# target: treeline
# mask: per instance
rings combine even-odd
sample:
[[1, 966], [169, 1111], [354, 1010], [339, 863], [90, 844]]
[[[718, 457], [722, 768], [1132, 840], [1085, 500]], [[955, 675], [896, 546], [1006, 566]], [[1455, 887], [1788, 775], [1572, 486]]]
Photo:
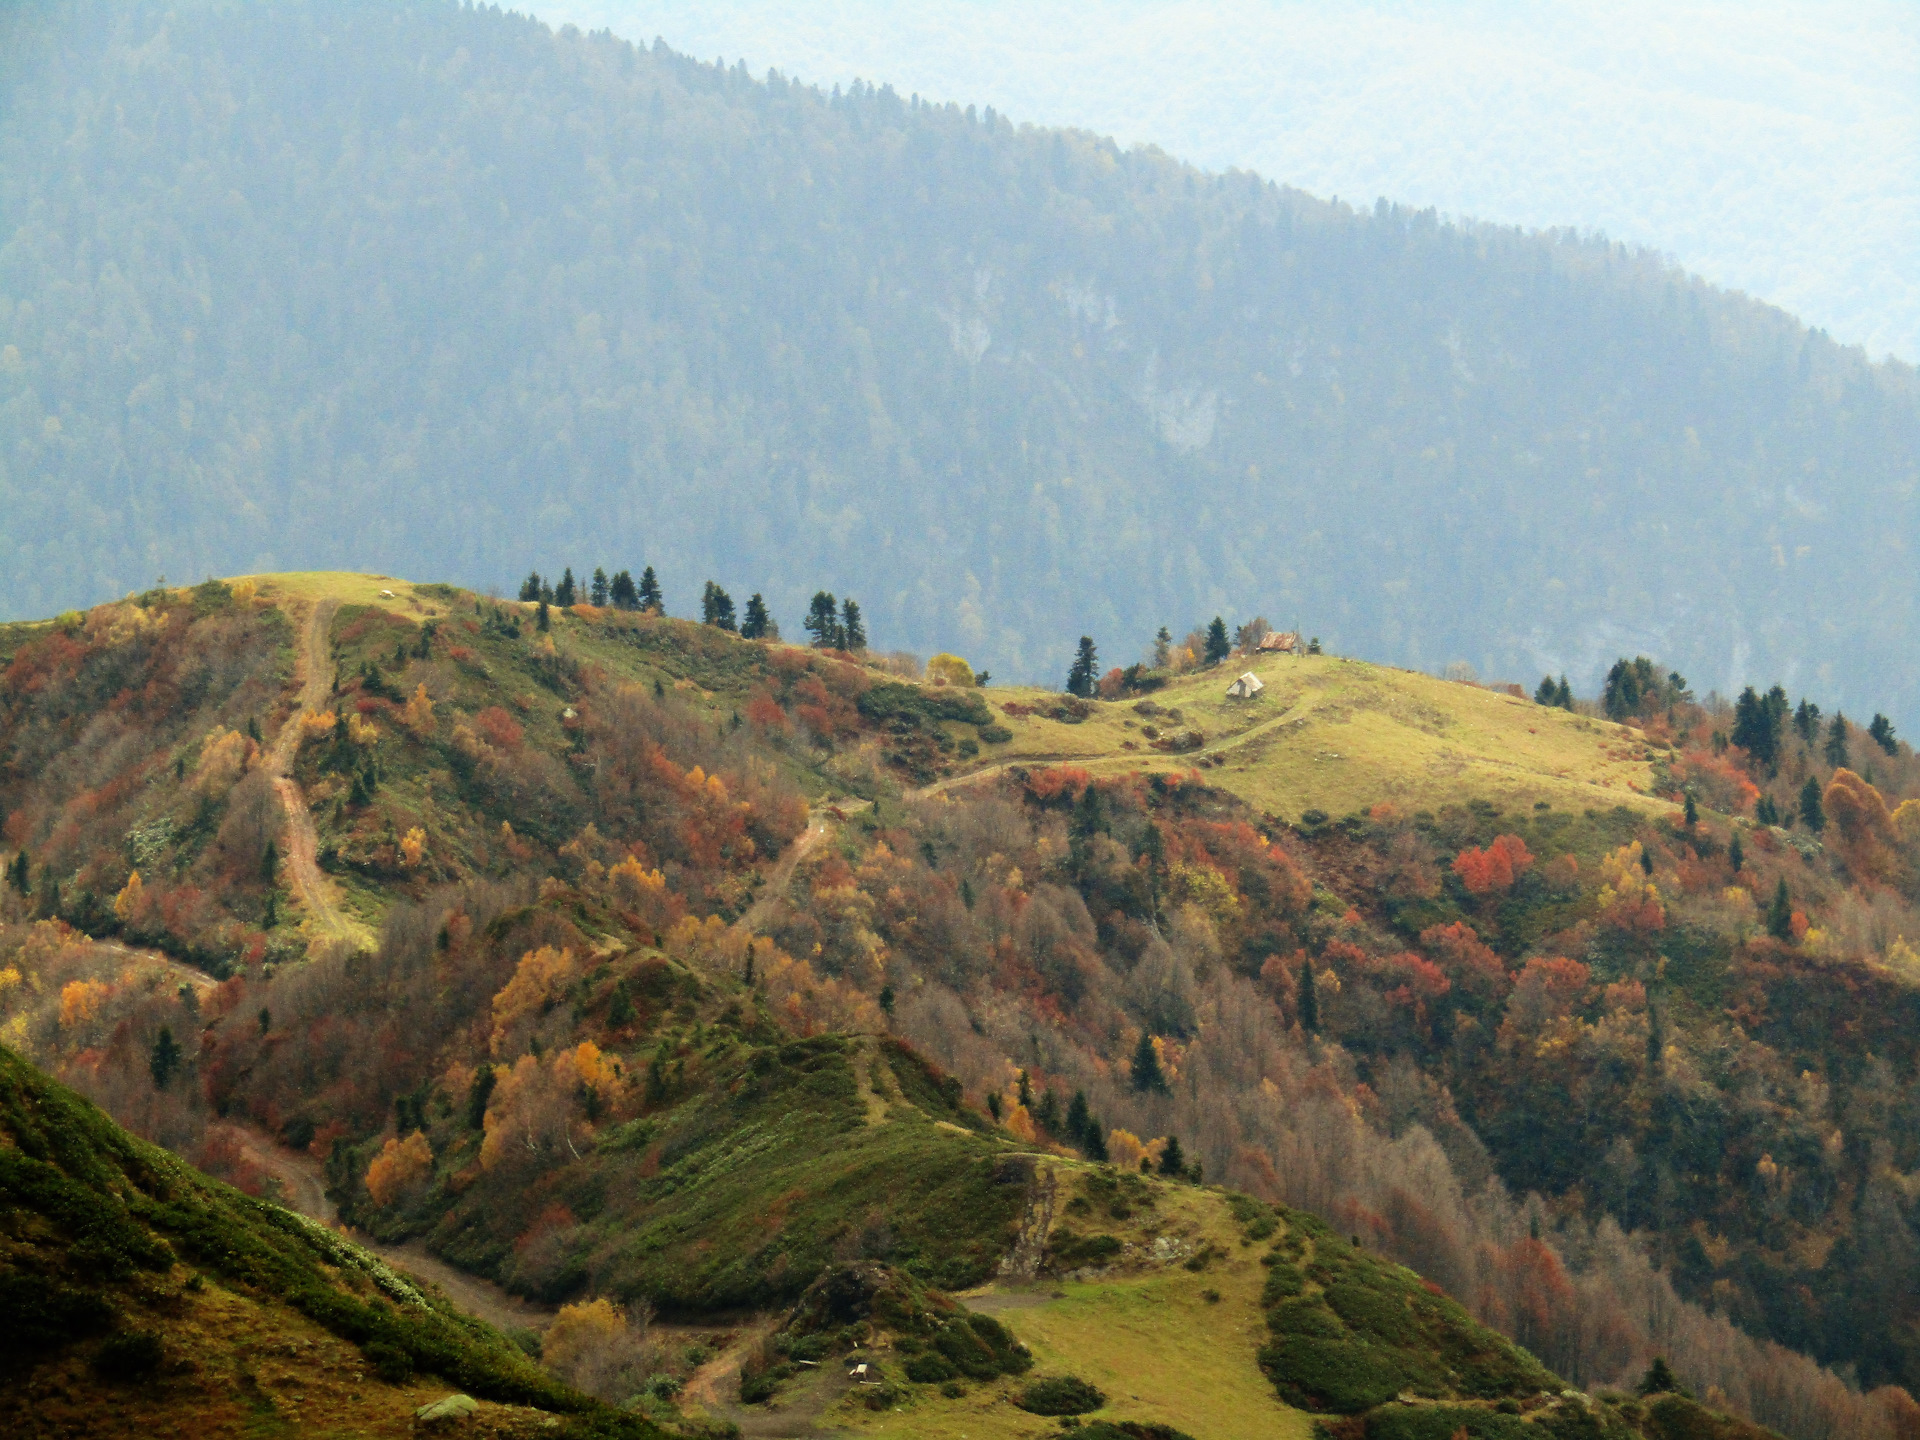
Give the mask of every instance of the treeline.
[[530, 548], [561, 556], [646, 547], [663, 575], [757, 574], [771, 612], [799, 616], [816, 588], [866, 587], [870, 627], [921, 653], [954, 649], [1008, 678], [1058, 680], [1078, 635], [1150, 635], [1162, 617], [1263, 604], [1315, 619], [1330, 648], [1420, 669], [1464, 656], [1487, 675], [1568, 669], [1601, 613], [1624, 634], [1673, 634], [1673, 663], [1691, 673], [1738, 652], [1761, 674], [1821, 655], [1823, 705], [1870, 691], [1905, 726], [1920, 716], [1913, 633], [1917, 389], [1909, 366], [1872, 364], [1780, 314], [1602, 239], [1445, 222], [1429, 211], [1323, 203], [1245, 173], [1206, 176], [1163, 155], [861, 85], [832, 93], [447, 0], [166, 4], [62, 0], [0, 17], [0, 214], [15, 218], [0, 250], [0, 610], [32, 616], [117, 596], [166, 574], [325, 566], [506, 583]]
[[[530, 572], [518, 590], [519, 601], [541, 605], [541, 629], [545, 630], [544, 611], [549, 605], [569, 610], [578, 604], [665, 616], [667, 612], [661, 586], [652, 566], [644, 566], [638, 583], [623, 569], [610, 576], [599, 566], [584, 587], [577, 585], [570, 566], [565, 568], [558, 583], [549, 583], [537, 570]], [[831, 592], [822, 590], [814, 593], [802, 625], [816, 648], [858, 653], [868, 650], [868, 639], [862, 607], [851, 595], [839, 601]], [[746, 639], [779, 641], [781, 630], [761, 593], [751, 594], [739, 616], [730, 593], [711, 579], [702, 585], [701, 622]]]

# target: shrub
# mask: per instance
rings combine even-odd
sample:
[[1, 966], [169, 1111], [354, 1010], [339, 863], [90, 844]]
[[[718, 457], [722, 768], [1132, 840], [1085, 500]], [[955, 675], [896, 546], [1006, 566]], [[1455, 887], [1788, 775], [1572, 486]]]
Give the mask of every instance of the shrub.
[[957, 1377], [958, 1371], [951, 1361], [936, 1351], [928, 1351], [913, 1356], [906, 1364], [906, 1374], [908, 1379], [917, 1383], [935, 1383], [951, 1381]]
[[363, 1347], [368, 1365], [382, 1381], [395, 1386], [406, 1384], [412, 1377], [414, 1370], [413, 1358], [407, 1351], [389, 1342], [374, 1339]]
[[1022, 1409], [1037, 1415], [1056, 1416], [1080, 1415], [1100, 1408], [1106, 1401], [1105, 1394], [1089, 1383], [1070, 1375], [1041, 1378], [1027, 1385], [1015, 1399], [1015, 1404]]
[[110, 1381], [129, 1382], [145, 1377], [157, 1369], [163, 1356], [160, 1340], [153, 1332], [141, 1330], [116, 1333], [105, 1340], [92, 1363], [97, 1374]]

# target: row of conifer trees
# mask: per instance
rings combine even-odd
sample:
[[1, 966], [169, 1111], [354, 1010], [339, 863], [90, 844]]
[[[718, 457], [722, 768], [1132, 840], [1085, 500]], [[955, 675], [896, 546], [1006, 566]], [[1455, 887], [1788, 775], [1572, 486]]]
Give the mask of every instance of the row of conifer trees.
[[[661, 586], [652, 566], [645, 566], [637, 584], [625, 568], [610, 576], [598, 566], [583, 591], [567, 566], [557, 584], [546, 579], [535, 569], [520, 585], [519, 601], [568, 608], [583, 602], [601, 608], [666, 613]], [[842, 600], [823, 590], [814, 594], [802, 626], [816, 647], [858, 652], [868, 649], [868, 639], [860, 604], [850, 596]], [[748, 639], [779, 640], [780, 629], [759, 592], [752, 594], [738, 615], [731, 594], [710, 579], [703, 587], [701, 621]]]

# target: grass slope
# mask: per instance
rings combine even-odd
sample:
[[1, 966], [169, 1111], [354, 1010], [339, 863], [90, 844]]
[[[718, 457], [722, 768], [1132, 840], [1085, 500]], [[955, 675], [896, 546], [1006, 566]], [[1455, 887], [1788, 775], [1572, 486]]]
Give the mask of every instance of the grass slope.
[[[480, 1428], [490, 1433], [653, 1434], [651, 1427], [614, 1414], [554, 1381], [499, 1335], [322, 1227], [204, 1177], [167, 1153], [127, 1135], [91, 1105], [0, 1048], [0, 1375], [8, 1433], [275, 1435], [297, 1422], [319, 1422], [351, 1434], [407, 1434], [414, 1408], [458, 1388], [489, 1402]], [[547, 1428], [542, 1417], [568, 1416], [564, 1430]]]
[[[989, 693], [998, 723], [1013, 733], [1009, 741], [989, 747], [975, 770], [1015, 763], [1071, 762], [1102, 774], [1200, 767], [1209, 783], [1240, 796], [1264, 812], [1294, 819], [1313, 809], [1338, 817], [1389, 802], [1409, 812], [1477, 799], [1504, 805], [1543, 801], [1562, 809], [1632, 807], [1650, 809], [1653, 749], [1627, 728], [1486, 689], [1339, 657], [1269, 655], [1178, 678], [1140, 703], [1092, 701], [1084, 720], [1059, 710], [1060, 695], [1041, 690], [993, 688]], [[1195, 729], [1205, 738], [1201, 748], [1177, 754], [1155, 749], [1149, 727], [1166, 736]], [[1250, 702], [1226, 699], [1226, 686], [1248, 669], [1262, 680], [1266, 690]]]

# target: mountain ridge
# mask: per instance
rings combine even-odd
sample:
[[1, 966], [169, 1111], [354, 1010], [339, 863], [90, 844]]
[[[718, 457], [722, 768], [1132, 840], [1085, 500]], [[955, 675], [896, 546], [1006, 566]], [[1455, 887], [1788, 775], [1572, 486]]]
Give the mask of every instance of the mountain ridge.
[[[580, 570], [656, 565], [680, 610], [705, 578], [754, 581], [789, 621], [815, 590], [863, 587], [870, 619], [920, 650], [959, 649], [1007, 677], [1053, 679], [1083, 632], [1117, 653], [1145, 650], [1158, 623], [1281, 611], [1346, 652], [1429, 670], [1460, 659], [1492, 677], [1568, 671], [1590, 688], [1614, 653], [1648, 651], [1728, 695], [1759, 673], [1856, 707], [1907, 650], [1915, 597], [1897, 543], [1912, 530], [1918, 403], [1910, 367], [1867, 364], [1778, 313], [1671, 272], [1654, 257], [1567, 236], [1443, 225], [1431, 213], [1326, 205], [1244, 174], [1204, 177], [1161, 156], [861, 89], [836, 96], [499, 16], [427, 5], [306, 10], [69, 8], [23, 18], [10, 58], [1, 212], [21, 216], [0, 253], [0, 423], [17, 547], [2, 603], [27, 614], [143, 588], [156, 567], [184, 574], [348, 561], [509, 584], [530, 541]], [[155, 207], [134, 207], [116, 177], [130, 161], [155, 175]], [[1920, 703], [1899, 686], [1870, 699], [1912, 726]], [[72, 108], [110, 88], [120, 121]], [[269, 135], [288, 164], [261, 168], [254, 139]], [[107, 359], [78, 364], [81, 336]]]

